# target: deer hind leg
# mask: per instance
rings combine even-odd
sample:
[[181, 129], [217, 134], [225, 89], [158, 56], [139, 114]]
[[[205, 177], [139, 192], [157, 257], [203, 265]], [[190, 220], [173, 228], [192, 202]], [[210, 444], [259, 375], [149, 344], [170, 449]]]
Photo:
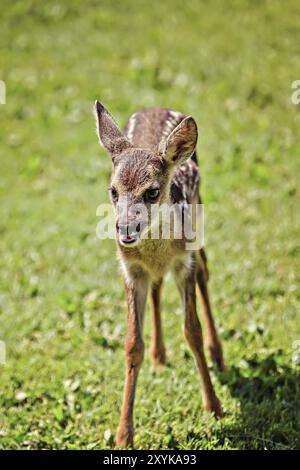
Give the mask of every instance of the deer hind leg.
[[166, 353], [164, 344], [162, 327], [161, 320], [160, 301], [161, 295], [162, 279], [160, 281], [151, 285], [150, 297], [151, 322], [152, 326], [151, 336], [150, 355], [151, 362], [153, 368], [158, 368], [166, 363]]
[[122, 408], [119, 424], [116, 437], [116, 445], [122, 447], [133, 446], [133, 413], [135, 393], [138, 375], [144, 356], [143, 327], [143, 323], [148, 284], [148, 278], [141, 274], [131, 284], [125, 286], [128, 309], [128, 327], [125, 345], [126, 363], [126, 376], [124, 388]]
[[208, 290], [208, 274], [206, 254], [203, 248], [196, 253], [196, 278], [198, 290], [201, 299], [206, 327], [206, 342], [210, 355], [211, 359], [216, 365], [220, 371], [224, 371], [225, 369], [222, 347], [220, 340], [218, 336], [212, 312]]
[[185, 314], [184, 333], [194, 355], [201, 377], [203, 388], [202, 390], [203, 402], [204, 407], [209, 411], [213, 412], [216, 418], [219, 418], [223, 416], [222, 408], [219, 400], [215, 392], [210, 376], [204, 352], [202, 331], [200, 322], [197, 314], [196, 307], [195, 278], [195, 274], [194, 267], [191, 267], [177, 277], [177, 283], [182, 296]]

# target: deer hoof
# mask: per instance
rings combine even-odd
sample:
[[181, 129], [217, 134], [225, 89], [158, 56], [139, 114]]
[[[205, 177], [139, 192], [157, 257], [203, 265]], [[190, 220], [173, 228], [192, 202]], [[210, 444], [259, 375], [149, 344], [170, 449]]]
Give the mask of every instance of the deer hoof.
[[208, 347], [210, 355], [212, 362], [216, 365], [218, 370], [221, 372], [225, 371], [225, 367], [222, 349], [221, 343], [218, 341], [212, 345], [208, 345]]
[[119, 428], [116, 435], [116, 446], [119, 447], [124, 448], [129, 447], [133, 447], [133, 431], [130, 429], [125, 429]]
[[151, 366], [153, 368], [151, 369], [156, 371], [162, 369], [166, 364], [166, 353], [164, 349], [160, 350], [162, 351], [154, 351], [156, 352], [150, 351]]
[[214, 399], [206, 400], [204, 402], [204, 406], [206, 410], [213, 413], [215, 418], [217, 419], [221, 419], [224, 415], [224, 413], [220, 402], [218, 398], [216, 397], [212, 398]]

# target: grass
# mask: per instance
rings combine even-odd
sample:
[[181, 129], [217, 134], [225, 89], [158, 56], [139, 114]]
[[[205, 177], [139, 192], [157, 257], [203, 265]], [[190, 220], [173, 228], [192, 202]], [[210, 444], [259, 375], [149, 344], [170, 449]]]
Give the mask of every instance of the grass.
[[[96, 97], [109, 107], [121, 124], [138, 108], [156, 105], [165, 106], [193, 114], [201, 130], [198, 148], [202, 177], [202, 191], [206, 213], [205, 235], [211, 276], [210, 285], [215, 314], [223, 342], [228, 370], [224, 375], [211, 374], [227, 415], [219, 423], [202, 410], [198, 374], [182, 333], [183, 320], [178, 296], [171, 278], [164, 288], [163, 316], [169, 365], [158, 375], [151, 375], [148, 355], [140, 375], [135, 412], [137, 449], [300, 449], [300, 359], [296, 341], [300, 340], [299, 249], [299, 146], [300, 105], [291, 104], [291, 83], [299, 77], [300, 32], [298, 23], [299, 1], [251, 1], [155, 2], [63, 1], [57, 2], [28, 0], [13, 2], [2, 0], [0, 27], [0, 78], [7, 86], [7, 104], [0, 107], [0, 195], [0, 337], [7, 345], [7, 363], [0, 366], [0, 449], [102, 449], [113, 448], [122, 391], [124, 371], [123, 341], [126, 329], [125, 305], [113, 241], [99, 241], [95, 235], [97, 205], [108, 201], [107, 188], [111, 162], [97, 144], [92, 106]], [[145, 341], [149, 344], [149, 314], [145, 326]]]

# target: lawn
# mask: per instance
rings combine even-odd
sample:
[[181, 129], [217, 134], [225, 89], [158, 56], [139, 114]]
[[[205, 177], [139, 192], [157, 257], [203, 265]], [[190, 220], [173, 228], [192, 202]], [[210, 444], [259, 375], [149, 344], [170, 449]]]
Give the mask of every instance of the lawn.
[[[198, 373], [182, 332], [183, 317], [173, 279], [167, 279], [163, 294], [163, 319], [169, 365], [158, 374], [151, 373], [148, 353], [140, 375], [135, 409], [136, 449], [300, 449], [300, 358], [299, 227], [300, 107], [291, 102], [292, 82], [299, 79], [300, 30], [298, 0], [283, 3], [279, 0], [179, 1], [72, 1], [2, 0], [0, 24], [0, 79], [6, 83], [6, 105], [0, 105], [0, 339], [6, 344], [6, 364], [0, 364], [0, 449], [112, 449], [120, 410], [124, 372], [124, 338], [126, 331], [126, 308], [113, 240], [99, 240], [96, 236], [96, 209], [100, 202], [108, 202], [107, 187], [112, 163], [97, 142], [92, 104], [97, 97], [110, 109], [122, 125], [135, 110], [151, 106], [169, 107], [194, 115], [199, 127], [198, 153], [202, 177], [202, 193], [205, 206], [205, 237], [211, 277], [210, 290], [228, 369], [221, 375], [212, 368], [212, 378], [227, 415], [218, 422], [202, 409]], [[148, 310], [145, 327], [145, 343], [149, 345], [150, 330]]]

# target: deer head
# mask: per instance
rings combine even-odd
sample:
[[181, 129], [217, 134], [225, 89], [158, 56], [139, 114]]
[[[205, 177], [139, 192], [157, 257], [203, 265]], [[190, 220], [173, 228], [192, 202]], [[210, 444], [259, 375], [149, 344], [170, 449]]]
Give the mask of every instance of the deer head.
[[151, 204], [170, 204], [170, 186], [173, 174], [177, 166], [190, 157], [194, 151], [197, 140], [197, 127], [193, 118], [189, 116], [182, 121], [170, 134], [167, 138], [163, 138], [156, 149], [135, 148], [103, 105], [96, 101], [95, 105], [97, 128], [100, 144], [106, 149], [112, 158], [113, 170], [109, 189], [110, 197], [116, 211], [116, 221], [117, 241], [124, 246], [134, 246], [140, 240], [150, 218]]

